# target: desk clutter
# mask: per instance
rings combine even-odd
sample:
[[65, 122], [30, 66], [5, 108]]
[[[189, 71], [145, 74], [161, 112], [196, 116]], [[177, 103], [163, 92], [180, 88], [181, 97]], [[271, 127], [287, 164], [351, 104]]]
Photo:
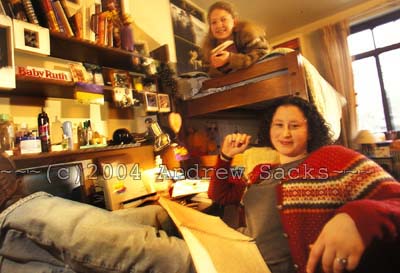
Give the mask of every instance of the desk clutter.
[[[105, 207], [109, 210], [116, 210], [140, 206], [147, 202], [156, 201], [160, 196], [166, 198], [178, 201], [181, 204], [191, 207], [198, 207], [199, 203], [211, 204], [212, 203], [207, 194], [209, 184], [209, 180], [202, 180], [184, 179], [175, 181], [172, 177], [163, 178], [157, 171], [157, 167], [153, 169], [143, 170], [135, 176], [128, 176], [123, 179], [117, 177], [105, 178], [104, 176], [98, 178], [97, 183], [104, 192]], [[133, 164], [131, 168], [136, 168]]]

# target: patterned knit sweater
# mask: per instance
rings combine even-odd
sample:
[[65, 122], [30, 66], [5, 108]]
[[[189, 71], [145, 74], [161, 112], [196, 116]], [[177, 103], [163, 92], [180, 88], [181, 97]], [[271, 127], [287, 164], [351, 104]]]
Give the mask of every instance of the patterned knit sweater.
[[[306, 272], [306, 267], [309, 251], [309, 247], [317, 238], [324, 225], [336, 214], [342, 212], [349, 214], [355, 222], [364, 242], [367, 247], [375, 240], [392, 241], [398, 240], [398, 234], [400, 230], [400, 184], [378, 165], [364, 156], [354, 151], [341, 146], [332, 145], [323, 147], [312, 153], [283, 179], [276, 188], [278, 202], [277, 207], [280, 213], [284, 230], [288, 235], [290, 248], [294, 263], [298, 266], [299, 272]], [[247, 182], [240, 178], [212, 176], [208, 194], [212, 200], [222, 205], [240, 202], [247, 183], [256, 183], [266, 175], [271, 165], [262, 164], [255, 167]], [[219, 159], [216, 168], [229, 168], [230, 163]]]

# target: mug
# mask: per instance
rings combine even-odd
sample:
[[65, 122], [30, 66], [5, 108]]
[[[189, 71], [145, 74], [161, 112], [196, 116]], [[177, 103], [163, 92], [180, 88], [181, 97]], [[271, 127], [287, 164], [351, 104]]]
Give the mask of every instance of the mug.
[[64, 123], [63, 121], [62, 127], [64, 135], [68, 136], [66, 137], [71, 137], [72, 139], [72, 131], [73, 133], [72, 126], [72, 122], [70, 121], [65, 121]]
[[67, 143], [67, 148], [68, 150], [72, 150], [73, 148], [73, 135], [72, 122], [70, 121], [65, 121], [64, 123], [63, 121], [62, 127], [65, 139], [66, 139]]

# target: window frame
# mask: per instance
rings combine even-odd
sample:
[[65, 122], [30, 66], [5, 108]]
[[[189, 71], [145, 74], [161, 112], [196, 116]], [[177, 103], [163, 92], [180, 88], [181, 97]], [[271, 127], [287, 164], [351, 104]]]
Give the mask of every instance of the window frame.
[[[379, 82], [384, 112], [385, 120], [387, 131], [392, 131], [394, 128], [390, 115], [389, 108], [390, 110], [387, 94], [386, 94], [381, 66], [379, 59], [379, 54], [400, 48], [400, 41], [399, 43], [375, 49], [365, 52], [353, 55], [352, 56], [353, 61], [354, 61], [370, 57], [374, 57], [378, 73]], [[393, 21], [400, 19], [400, 9], [395, 11], [381, 16], [361, 23], [356, 24], [350, 27], [350, 35], [367, 29], [371, 30], [377, 26]]]

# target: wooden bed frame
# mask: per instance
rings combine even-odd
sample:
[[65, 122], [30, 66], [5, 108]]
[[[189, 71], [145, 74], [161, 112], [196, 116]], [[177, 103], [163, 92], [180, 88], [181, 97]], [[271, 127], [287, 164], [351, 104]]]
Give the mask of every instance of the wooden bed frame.
[[284, 73], [280, 73], [263, 80], [234, 88], [195, 99], [188, 100], [183, 102], [183, 113], [186, 118], [195, 117], [233, 108], [250, 108], [255, 105], [260, 105], [260, 103], [264, 103], [276, 98], [291, 95], [296, 95], [308, 100], [308, 96], [306, 83], [304, 69], [300, 53], [296, 52], [292, 52], [287, 54], [273, 58], [269, 60], [255, 64], [248, 68], [225, 75], [221, 77], [211, 79], [203, 82], [202, 90], [225, 86], [267, 74], [284, 71]]

